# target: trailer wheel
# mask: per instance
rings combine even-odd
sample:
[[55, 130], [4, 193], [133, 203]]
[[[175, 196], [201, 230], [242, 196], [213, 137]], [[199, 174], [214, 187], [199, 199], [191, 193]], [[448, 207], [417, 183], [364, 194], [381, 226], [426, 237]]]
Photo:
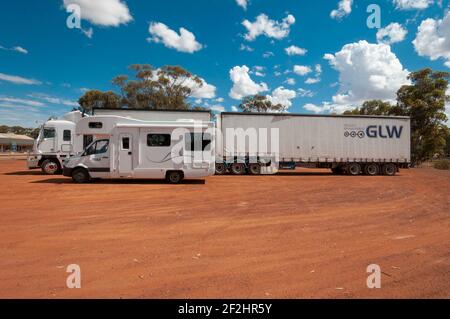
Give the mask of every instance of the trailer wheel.
[[90, 176], [88, 172], [85, 168], [77, 168], [73, 170], [72, 174], [72, 178], [74, 182], [79, 183], [86, 183], [90, 181]]
[[380, 169], [378, 165], [374, 163], [370, 163], [365, 166], [364, 171], [366, 175], [373, 176], [378, 175], [380, 171]]
[[386, 163], [388, 164], [384, 164], [382, 169], [383, 173], [383, 175], [392, 176], [394, 176], [396, 174], [397, 168], [395, 164], [391, 163]]
[[248, 170], [250, 175], [260, 175], [261, 173], [261, 165], [257, 163], [253, 163], [249, 165], [249, 169]]
[[180, 183], [183, 179], [183, 173], [179, 171], [170, 171], [166, 173], [166, 181], [171, 184], [176, 184]]
[[218, 175], [224, 175], [227, 171], [227, 167], [225, 163], [216, 163], [215, 166], [215, 174]]
[[351, 163], [347, 165], [347, 174], [350, 175], [355, 176], [360, 174], [361, 170], [361, 166], [357, 163]]
[[55, 159], [46, 159], [48, 160], [44, 160], [41, 165], [42, 172], [47, 175], [54, 175], [59, 173], [61, 169], [60, 168], [58, 161]]
[[245, 165], [242, 163], [232, 163], [230, 171], [231, 169], [232, 174], [237, 175], [241, 175], [245, 173]]

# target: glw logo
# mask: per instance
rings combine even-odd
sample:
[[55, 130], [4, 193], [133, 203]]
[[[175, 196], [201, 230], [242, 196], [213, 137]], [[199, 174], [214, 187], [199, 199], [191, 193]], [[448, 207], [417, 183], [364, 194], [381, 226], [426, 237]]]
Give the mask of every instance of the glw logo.
[[387, 126], [378, 125], [380, 126], [375, 125], [371, 125], [367, 127], [366, 131], [366, 135], [370, 138], [378, 138], [376, 137], [385, 138], [400, 138], [402, 133], [403, 127], [404, 126], [398, 126], [400, 127], [385, 125]]

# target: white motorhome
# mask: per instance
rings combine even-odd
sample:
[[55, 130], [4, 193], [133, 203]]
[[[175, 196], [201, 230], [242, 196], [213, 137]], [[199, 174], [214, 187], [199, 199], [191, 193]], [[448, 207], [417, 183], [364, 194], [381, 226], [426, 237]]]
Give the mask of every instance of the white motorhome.
[[215, 135], [213, 122], [188, 120], [168, 121], [144, 121], [112, 115], [103, 116], [94, 116], [81, 119], [76, 126], [76, 135], [96, 135], [97, 139], [88, 146], [82, 154], [68, 158], [64, 162], [63, 175], [72, 177], [75, 182], [82, 183], [93, 179], [102, 178], [109, 179], [116, 178], [165, 179], [170, 183], [178, 183], [185, 178], [200, 178], [215, 174]]
[[79, 111], [70, 112], [66, 114], [59, 119], [52, 119], [45, 122], [42, 126], [38, 137], [35, 142], [32, 153], [28, 155], [27, 166], [30, 169], [41, 168], [44, 173], [49, 175], [62, 173], [63, 162], [65, 158], [81, 153], [91, 142], [97, 138], [95, 134], [75, 135], [75, 126], [81, 118], [96, 115], [114, 115], [148, 121], [174, 121], [183, 119], [201, 121], [211, 121], [211, 113], [206, 110], [156, 110], [134, 109], [130, 108], [122, 109], [94, 108], [91, 114], [83, 114]]

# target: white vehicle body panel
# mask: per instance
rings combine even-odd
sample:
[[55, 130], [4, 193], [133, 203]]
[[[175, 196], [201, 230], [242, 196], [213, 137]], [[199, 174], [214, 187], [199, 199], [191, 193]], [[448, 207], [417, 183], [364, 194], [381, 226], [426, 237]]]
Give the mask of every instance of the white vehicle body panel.
[[[222, 138], [216, 140], [217, 157], [239, 157], [254, 153], [259, 156], [274, 155], [275, 152], [280, 161], [307, 162], [350, 162], [354, 161], [385, 162], [384, 161], [410, 163], [410, 119], [406, 117], [336, 116], [272, 114], [222, 113], [216, 124], [222, 129]], [[270, 140], [271, 130], [278, 131], [279, 137], [279, 146], [272, 152], [269, 145], [269, 150], [262, 150], [254, 143], [245, 143], [244, 147], [239, 147], [236, 143], [232, 143], [226, 133], [227, 129], [241, 129], [245, 132], [249, 129], [255, 129], [257, 138], [263, 140]], [[261, 134], [260, 129], [267, 129], [268, 138]]]
[[[80, 120], [76, 128], [76, 134], [95, 134], [102, 137], [97, 142], [104, 140], [110, 141], [107, 151], [100, 154], [84, 155], [71, 158], [64, 162], [65, 169], [74, 169], [78, 167], [87, 168], [91, 177], [96, 178], [140, 178], [144, 179], [157, 178], [165, 178], [167, 172], [175, 170], [183, 172], [185, 178], [198, 178], [213, 175], [215, 170], [214, 141], [214, 123], [199, 121], [143, 121], [121, 117], [109, 115], [105, 116], [94, 116]], [[191, 133], [206, 134], [210, 141], [209, 146], [203, 151], [192, 153], [180, 146], [185, 145], [184, 136]], [[164, 138], [161, 145], [154, 143], [151, 137]], [[194, 156], [200, 155], [200, 165], [194, 161]], [[177, 135], [180, 129], [184, 130], [181, 135]], [[85, 153], [89, 151], [90, 145]]]

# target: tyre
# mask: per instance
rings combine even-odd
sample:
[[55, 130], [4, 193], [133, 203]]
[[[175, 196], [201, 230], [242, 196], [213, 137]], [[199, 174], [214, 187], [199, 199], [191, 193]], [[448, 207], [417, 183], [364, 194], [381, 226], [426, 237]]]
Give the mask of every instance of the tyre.
[[383, 175], [392, 176], [394, 176], [396, 174], [397, 170], [397, 168], [395, 164], [391, 163], [386, 163], [388, 164], [384, 164], [382, 169]]
[[231, 166], [230, 171], [231, 169], [232, 174], [237, 175], [241, 175], [245, 173], [245, 165], [242, 163], [233, 163]]
[[41, 165], [42, 172], [47, 175], [54, 175], [59, 173], [61, 169], [60, 168], [58, 161], [55, 159], [46, 159], [48, 160], [44, 160]]
[[225, 163], [216, 163], [215, 166], [215, 174], [218, 175], [222, 175], [226, 174], [227, 170], [227, 167]]
[[261, 165], [257, 163], [252, 163], [251, 165], [250, 163], [248, 170], [250, 175], [260, 175], [261, 171]]
[[368, 164], [364, 167], [364, 172], [366, 175], [373, 176], [378, 175], [380, 171], [378, 164], [372, 163]]
[[166, 174], [166, 181], [171, 184], [176, 184], [180, 183], [183, 179], [183, 173], [179, 171], [171, 171]]
[[357, 163], [351, 163], [347, 165], [347, 174], [350, 175], [355, 176], [360, 174], [361, 172], [361, 166]]
[[86, 183], [90, 181], [90, 177], [89, 174], [87, 170], [83, 168], [77, 168], [73, 170], [72, 174], [72, 178], [74, 182], [79, 183]]

